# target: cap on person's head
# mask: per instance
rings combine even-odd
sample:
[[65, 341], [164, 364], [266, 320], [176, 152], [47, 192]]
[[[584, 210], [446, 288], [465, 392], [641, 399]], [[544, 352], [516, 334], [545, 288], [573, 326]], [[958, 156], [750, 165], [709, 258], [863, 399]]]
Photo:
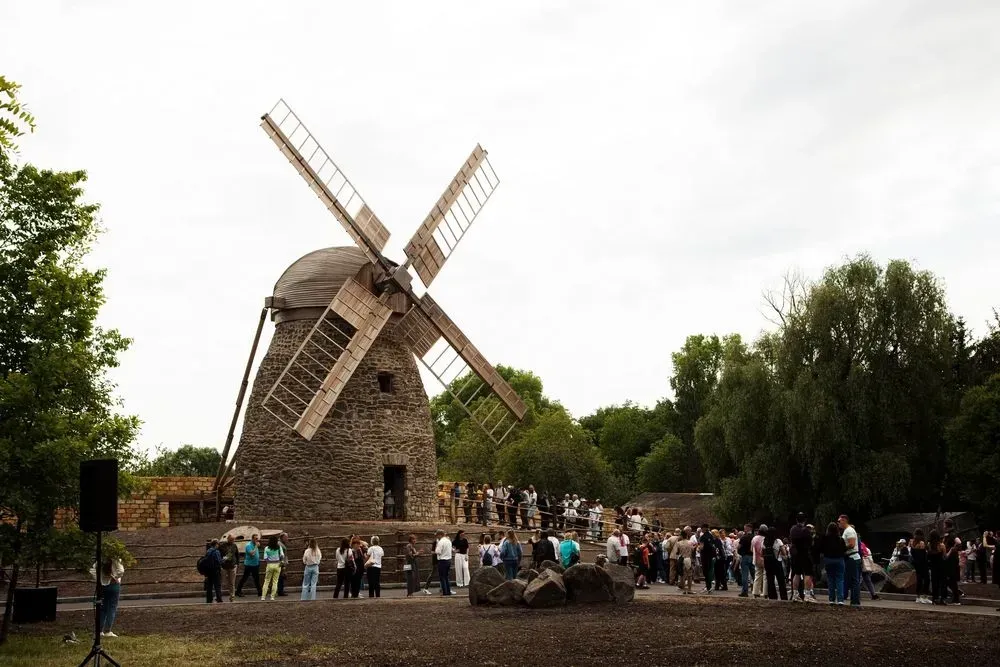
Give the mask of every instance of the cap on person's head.
[[806, 518], [806, 514], [802, 512], [798, 512], [796, 516], [797, 521], [800, 522], [804, 522]]
[[759, 530], [768, 530], [768, 526], [767, 525], [762, 523], [759, 527]]

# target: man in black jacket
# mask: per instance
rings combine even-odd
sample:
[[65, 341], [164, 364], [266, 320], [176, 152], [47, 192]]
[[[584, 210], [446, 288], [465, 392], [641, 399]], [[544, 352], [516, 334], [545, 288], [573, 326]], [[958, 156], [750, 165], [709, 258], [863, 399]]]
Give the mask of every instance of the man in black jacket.
[[213, 540], [206, 544], [206, 552], [202, 569], [203, 575], [205, 576], [204, 587], [206, 594], [206, 603], [212, 604], [214, 591], [215, 601], [219, 603], [223, 602], [221, 588], [221, 577], [222, 557], [218, 548], [219, 544], [219, 540]]
[[707, 522], [701, 526], [702, 533], [699, 539], [699, 547], [701, 558], [701, 564], [707, 593], [711, 593], [713, 589], [714, 577], [714, 561], [716, 557], [716, 540], [710, 531]]

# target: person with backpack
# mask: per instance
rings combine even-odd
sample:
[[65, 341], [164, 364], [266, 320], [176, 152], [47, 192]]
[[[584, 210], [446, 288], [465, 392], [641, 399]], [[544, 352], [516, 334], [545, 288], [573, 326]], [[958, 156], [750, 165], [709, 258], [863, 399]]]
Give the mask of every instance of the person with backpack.
[[519, 569], [523, 551], [514, 530], [508, 530], [506, 534], [506, 538], [500, 551], [500, 556], [505, 568], [507, 580], [512, 580], [516, 578]]
[[579, 562], [580, 558], [580, 549], [579, 545], [575, 540], [575, 533], [571, 531], [564, 533], [564, 538], [560, 545], [560, 562], [563, 567], [567, 568]]
[[205, 578], [204, 587], [206, 594], [206, 603], [212, 604], [214, 592], [216, 602], [222, 603], [221, 582], [221, 572], [223, 560], [218, 548], [220, 542], [214, 539], [206, 544], [206, 553], [198, 560], [197, 567], [199, 573]]
[[496, 545], [492, 543], [492, 536], [488, 534], [484, 534], [479, 549], [480, 563], [482, 567], [493, 567], [502, 562], [499, 550]]

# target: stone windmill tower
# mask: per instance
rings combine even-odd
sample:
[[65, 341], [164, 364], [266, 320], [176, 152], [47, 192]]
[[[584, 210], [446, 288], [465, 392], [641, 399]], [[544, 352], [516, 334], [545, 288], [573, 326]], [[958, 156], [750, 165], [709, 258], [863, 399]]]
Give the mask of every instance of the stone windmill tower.
[[[394, 497], [396, 517], [421, 521], [436, 518], [436, 459], [430, 408], [415, 361], [419, 361], [497, 444], [526, 413], [523, 402], [429, 295], [417, 296], [411, 286], [411, 269], [428, 288], [499, 183], [483, 149], [478, 144], [405, 248], [406, 262], [400, 265], [381, 255], [390, 234], [346, 177], [282, 100], [262, 120], [261, 126], [358, 246], [313, 251], [293, 263], [278, 279], [261, 315], [216, 482], [217, 499], [225, 488], [233, 487], [237, 516], [242, 520], [288, 518], [300, 520], [370, 520], [382, 518], [384, 492]], [[238, 447], [230, 459], [230, 448], [261, 331], [268, 311], [275, 322], [275, 333], [254, 382]]]

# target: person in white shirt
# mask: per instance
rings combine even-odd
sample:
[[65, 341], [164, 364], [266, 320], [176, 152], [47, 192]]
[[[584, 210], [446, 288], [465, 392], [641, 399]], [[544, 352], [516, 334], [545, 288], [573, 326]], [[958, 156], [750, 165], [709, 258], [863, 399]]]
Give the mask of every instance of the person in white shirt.
[[599, 524], [600, 514], [597, 508], [597, 503], [595, 500], [590, 506], [588, 510], [589, 520], [589, 538], [596, 541], [598, 538]]
[[494, 495], [494, 490], [489, 484], [485, 484], [483, 488], [483, 518], [482, 525], [487, 526], [492, 522], [493, 503]]
[[596, 539], [602, 539], [603, 533], [603, 513], [604, 509], [599, 498], [595, 500], [594, 512], [596, 513], [597, 525], [597, 534]]
[[501, 563], [501, 559], [498, 547], [492, 543], [492, 537], [487, 534], [483, 536], [483, 541], [479, 547], [479, 552], [480, 562], [483, 567], [493, 567]]
[[537, 523], [537, 509], [538, 495], [533, 485], [529, 485], [527, 493], [527, 514], [529, 522], [528, 527], [535, 528]]
[[302, 560], [304, 565], [303, 579], [300, 600], [315, 600], [317, 586], [319, 575], [319, 568], [322, 556], [321, 550], [319, 549], [316, 538], [311, 538], [303, 554]]
[[619, 531], [619, 557], [618, 561], [620, 565], [627, 566], [628, 564], [628, 558], [630, 542], [630, 539], [627, 532]]
[[609, 563], [620, 563], [620, 553], [619, 549], [621, 532], [616, 528], [608, 539], [606, 545], [606, 554]]
[[[117, 613], [118, 604], [120, 597], [121, 580], [124, 573], [124, 568], [120, 560], [108, 558], [103, 562], [99, 573], [102, 589], [102, 599], [100, 611], [101, 637], [118, 638], [112, 629]], [[98, 575], [96, 561], [89, 572], [96, 579]]]
[[555, 559], [558, 563], [559, 557], [560, 539], [556, 538], [552, 531], [550, 530], [547, 537], [548, 541], [552, 544], [555, 556]]
[[380, 598], [380, 577], [384, 552], [383, 548], [380, 545], [380, 537], [376, 535], [371, 537], [370, 546], [367, 552], [367, 556], [365, 564], [369, 591], [369, 598]]
[[440, 586], [442, 591], [442, 595], [448, 596], [452, 595], [449, 580], [451, 565], [453, 554], [451, 541], [441, 529], [436, 532], [436, 540], [435, 553], [437, 557], [437, 563]]

